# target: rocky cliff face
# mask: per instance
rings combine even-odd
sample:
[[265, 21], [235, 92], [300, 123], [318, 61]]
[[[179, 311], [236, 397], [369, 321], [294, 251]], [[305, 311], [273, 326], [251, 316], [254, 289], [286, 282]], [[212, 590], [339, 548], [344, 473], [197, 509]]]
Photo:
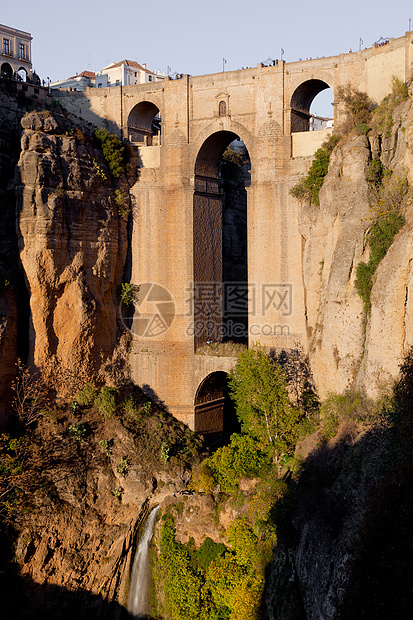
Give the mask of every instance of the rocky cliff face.
[[[105, 420], [94, 407], [81, 407], [74, 413], [68, 407], [52, 408], [42, 419], [29, 438], [30, 456], [24, 451], [20, 454], [26, 463], [24, 477], [16, 482], [21, 492], [16, 496], [12, 495], [7, 509], [1, 504], [1, 517], [9, 524], [0, 526], [0, 616], [6, 618], [57, 618], [71, 619], [75, 617], [126, 618], [130, 570], [140, 526], [151, 507], [178, 502], [189, 480], [189, 464], [198, 458], [199, 443], [188, 429], [169, 415], [156, 409], [140, 411], [140, 396], [136, 392], [135, 407], [125, 412], [120, 401], [116, 416]], [[200, 499], [189, 508], [183, 529], [187, 530], [191, 523], [212, 508]], [[168, 445], [170, 453], [166, 459], [161, 457], [162, 444]], [[81, 436], [71, 431], [74, 427], [85, 429]]]
[[[119, 214], [114, 198], [114, 189], [102, 155], [92, 141], [75, 128], [62, 116], [46, 111], [42, 113], [33, 112], [22, 119], [21, 153], [16, 175], [17, 213], [20, 257], [30, 295], [30, 329], [29, 333], [31, 363], [41, 370], [44, 378], [59, 390], [70, 384], [70, 377], [75, 375], [84, 379], [116, 374], [113, 356], [119, 337], [117, 322], [118, 305], [117, 288], [121, 284], [127, 251], [126, 222]], [[121, 190], [127, 191], [127, 181], [122, 179]]]
[[373, 159], [381, 159], [383, 164], [396, 174], [406, 174], [411, 186], [413, 179], [412, 157], [413, 149], [413, 113], [410, 99], [395, 108], [391, 133], [387, 137], [382, 133], [365, 136], [346, 138], [339, 143], [331, 156], [329, 170], [320, 193], [320, 207], [305, 205], [302, 210], [299, 225], [305, 244], [303, 264], [303, 280], [306, 296], [307, 323], [310, 339], [310, 359], [316, 385], [322, 398], [329, 392], [340, 392], [353, 387], [365, 389], [371, 397], [377, 397], [383, 387], [397, 376], [400, 363], [407, 350], [413, 343], [412, 319], [412, 236], [413, 216], [411, 204], [406, 208], [406, 224], [396, 237], [390, 249], [376, 271], [371, 297], [371, 316], [366, 316], [362, 301], [354, 286], [358, 264], [369, 257], [366, 235], [371, 224], [372, 215], [369, 204], [369, 188], [366, 179], [367, 164]]

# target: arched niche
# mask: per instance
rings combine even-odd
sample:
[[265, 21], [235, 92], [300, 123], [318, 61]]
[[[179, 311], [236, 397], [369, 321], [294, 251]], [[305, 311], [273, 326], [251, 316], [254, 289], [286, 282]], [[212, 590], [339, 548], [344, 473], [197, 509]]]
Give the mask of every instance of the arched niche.
[[229, 396], [228, 383], [228, 376], [226, 372], [221, 371], [217, 371], [210, 374], [202, 381], [197, 390], [194, 403], [195, 409], [195, 432], [204, 436], [208, 443], [221, 442], [227, 440], [232, 432], [240, 431], [240, 427], [235, 414], [234, 406]]
[[[250, 183], [250, 162], [247, 149], [235, 133], [228, 131], [219, 131], [209, 136], [200, 147], [195, 163], [195, 187], [193, 203], [193, 265], [194, 287], [193, 293], [194, 327], [194, 351], [210, 343], [225, 341], [248, 342], [247, 209], [247, 193], [246, 188]], [[221, 157], [227, 152], [230, 144], [232, 156], [226, 160]]]
[[330, 88], [329, 84], [319, 79], [313, 79], [302, 83], [302, 84], [297, 87], [292, 96], [290, 105], [291, 109], [291, 133], [309, 131], [310, 127], [310, 121], [312, 117], [310, 112], [311, 104], [318, 94], [325, 90]]
[[160, 145], [161, 131], [161, 120], [159, 108], [151, 102], [147, 101], [143, 101], [134, 106], [129, 114], [127, 123], [128, 129], [128, 136], [130, 142], [148, 146]]
[[12, 79], [13, 75], [13, 69], [9, 63], [3, 63], [1, 66], [1, 71], [0, 69], [1, 77], [4, 79]]

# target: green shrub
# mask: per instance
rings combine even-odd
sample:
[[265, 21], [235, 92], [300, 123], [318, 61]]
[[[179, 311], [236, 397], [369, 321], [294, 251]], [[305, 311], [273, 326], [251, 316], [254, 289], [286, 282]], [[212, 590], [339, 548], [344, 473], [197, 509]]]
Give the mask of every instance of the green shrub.
[[383, 99], [379, 105], [373, 110], [373, 116], [374, 124], [380, 132], [384, 133], [385, 137], [390, 137], [393, 124], [393, 111], [396, 106], [409, 98], [408, 90], [408, 86], [397, 77], [393, 76], [392, 83], [392, 92]]
[[124, 306], [129, 307], [133, 305], [137, 298], [139, 292], [140, 286], [127, 282], [121, 283], [120, 292], [121, 301]]
[[207, 537], [202, 544], [199, 549], [194, 552], [195, 557], [199, 566], [205, 571], [206, 571], [211, 562], [215, 560], [221, 556], [226, 550], [226, 546], [221, 543], [215, 543], [211, 538]]
[[337, 101], [345, 103], [344, 104], [347, 119], [347, 123], [344, 128], [345, 130], [362, 125], [368, 125], [374, 105], [372, 101], [367, 94], [350, 85], [345, 86], [340, 86], [337, 95]]
[[230, 439], [230, 445], [221, 447], [215, 453], [205, 461], [211, 472], [216, 483], [220, 485], [222, 491], [230, 493], [236, 490], [242, 477], [246, 476], [251, 477], [257, 475], [270, 465], [271, 460], [265, 447], [252, 437], [248, 435], [233, 434]]
[[213, 487], [216, 483], [213, 472], [205, 460], [201, 464], [195, 465], [192, 469], [192, 476], [190, 484], [188, 486], [189, 490], [199, 493], [201, 492], [210, 493]]
[[354, 130], [356, 135], [367, 135], [367, 134], [370, 130], [370, 126], [366, 123], [361, 123], [357, 125], [356, 126]]
[[126, 476], [129, 470], [130, 465], [129, 460], [125, 457], [121, 457], [120, 463], [118, 464], [117, 469], [117, 473], [123, 477], [127, 477]]
[[113, 134], [102, 128], [95, 130], [95, 135], [101, 144], [104, 157], [111, 174], [115, 178], [119, 178], [121, 174], [126, 172], [127, 168], [124, 158], [124, 148], [120, 140]]
[[368, 235], [368, 244], [371, 251], [368, 263], [360, 262], [357, 267], [356, 273], [355, 288], [363, 301], [367, 315], [371, 313], [371, 291], [373, 284], [373, 277], [378, 266], [392, 244], [395, 236], [405, 223], [405, 217], [397, 213], [392, 213], [387, 216], [379, 217], [377, 221], [373, 224]]
[[308, 173], [294, 186], [290, 190], [291, 195], [299, 199], [307, 199], [315, 205], [319, 205], [319, 193], [324, 181], [325, 176], [327, 175], [330, 157], [334, 148], [340, 139], [339, 135], [332, 135], [316, 152]]
[[131, 421], [136, 421], [138, 414], [138, 404], [136, 398], [132, 395], [124, 399], [122, 406], [123, 411], [127, 419]]
[[95, 399], [94, 403], [98, 410], [101, 415], [106, 419], [111, 418], [115, 414], [116, 410], [116, 402], [117, 390], [106, 386], [104, 386], [100, 389], [99, 393]]
[[382, 163], [380, 159], [373, 159], [369, 164], [366, 171], [366, 180], [371, 183], [372, 183], [376, 186], [380, 186], [382, 182], [384, 172], [384, 168]]
[[123, 192], [119, 189], [115, 189], [115, 202], [117, 206], [119, 216], [126, 220], [127, 220], [129, 215], [130, 209], [130, 199], [127, 193]]
[[69, 436], [70, 436], [79, 441], [83, 440], [86, 436], [87, 434], [87, 430], [85, 426], [80, 423], [70, 424], [67, 431]]
[[88, 406], [92, 405], [95, 399], [98, 392], [97, 388], [90, 381], [84, 385], [84, 387], [76, 394], [75, 399], [79, 405], [84, 406]]
[[241, 424], [242, 431], [254, 439], [277, 461], [282, 453], [292, 451], [297, 437], [299, 423], [305, 414], [302, 409], [291, 404], [288, 396], [285, 371], [279, 363], [275, 363], [266, 353], [265, 349], [258, 345], [240, 354], [236, 364], [229, 374], [229, 381], [230, 393], [236, 405], [237, 416]]
[[374, 402], [367, 398], [366, 395], [358, 391], [349, 390], [341, 394], [330, 394], [322, 403], [320, 407], [320, 417], [321, 427], [324, 436], [328, 439], [332, 438], [336, 433], [339, 426], [342, 422], [363, 422], [370, 421], [377, 412]]
[[193, 544], [184, 545], [176, 541], [173, 517], [165, 516], [160, 538], [159, 572], [162, 577], [162, 589], [165, 595], [165, 612], [161, 616], [177, 620], [257, 620], [259, 616], [259, 608], [263, 585], [263, 578], [252, 565], [245, 564], [237, 555], [235, 551], [226, 550], [225, 546], [206, 541], [198, 551], [193, 551]]
[[163, 463], [167, 463], [170, 457], [170, 447], [167, 443], [163, 442], [161, 445], [160, 456]]
[[102, 449], [103, 452], [109, 457], [111, 456], [112, 452], [111, 448], [112, 440], [107, 440], [103, 439], [99, 441], [99, 444]]
[[148, 414], [151, 412], [152, 408], [152, 402], [150, 401], [146, 401], [141, 407], [141, 412], [144, 414]]
[[76, 400], [72, 402], [69, 407], [69, 410], [73, 415], [77, 415], [80, 411], [80, 405], [77, 400]]
[[[357, 266], [355, 288], [363, 301], [367, 315], [371, 313], [371, 291], [373, 284], [373, 277], [378, 266], [392, 244], [395, 236], [405, 224], [405, 219], [401, 212], [402, 207], [409, 188], [406, 177], [392, 174], [383, 170], [377, 162], [374, 166], [372, 161], [370, 178], [376, 179], [375, 201], [371, 209], [375, 218], [367, 237], [367, 242], [370, 248], [370, 255], [368, 263], [362, 262]], [[382, 180], [381, 185], [378, 179]]]

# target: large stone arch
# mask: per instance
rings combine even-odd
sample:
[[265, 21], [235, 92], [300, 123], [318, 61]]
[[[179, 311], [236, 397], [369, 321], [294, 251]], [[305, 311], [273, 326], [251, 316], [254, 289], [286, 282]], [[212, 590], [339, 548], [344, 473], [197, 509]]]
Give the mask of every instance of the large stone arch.
[[140, 143], [145, 146], [160, 145], [161, 131], [161, 111], [159, 105], [153, 101], [143, 100], [134, 104], [129, 111], [127, 117], [127, 133], [129, 141], [135, 143]]
[[318, 94], [324, 90], [331, 88], [334, 93], [331, 76], [322, 75], [304, 80], [294, 86], [291, 93], [290, 103], [291, 113], [291, 133], [309, 131], [310, 108], [313, 101]]
[[191, 140], [192, 149], [191, 150], [191, 169], [194, 170], [199, 152], [206, 141], [214, 134], [224, 131], [229, 132], [240, 138], [247, 148], [251, 161], [255, 158], [255, 141], [253, 136], [246, 127], [239, 123], [234, 121], [229, 117], [219, 117], [208, 124], [195, 138]]
[[[246, 256], [244, 275], [233, 279], [231, 295], [242, 300], [245, 306], [237, 314], [228, 309], [229, 297], [225, 271], [224, 259], [227, 255], [223, 247], [224, 228], [223, 219], [223, 194], [220, 173], [220, 159], [227, 146], [241, 137], [232, 131], [222, 130], [210, 134], [204, 141], [199, 149], [194, 165], [193, 234], [193, 249], [194, 347], [195, 351], [209, 342], [228, 340], [248, 341], [248, 297], [246, 290], [248, 278]], [[247, 200], [245, 191], [245, 213], [242, 217], [245, 221], [245, 239], [242, 244], [247, 254], [246, 227], [246, 206]]]

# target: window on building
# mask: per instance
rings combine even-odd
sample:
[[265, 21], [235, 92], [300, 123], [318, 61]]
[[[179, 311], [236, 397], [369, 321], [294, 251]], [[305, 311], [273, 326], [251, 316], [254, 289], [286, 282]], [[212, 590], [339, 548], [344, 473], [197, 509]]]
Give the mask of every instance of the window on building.
[[219, 116], [226, 116], [227, 114], [227, 110], [226, 103], [225, 101], [221, 101], [219, 104]]
[[152, 77], [150, 74], [148, 77], [149, 82], [150, 81], [152, 81]]
[[25, 45], [23, 43], [19, 43], [19, 59], [24, 59], [26, 58], [25, 49]]
[[5, 38], [3, 40], [3, 53], [9, 55], [10, 55], [10, 40]]

